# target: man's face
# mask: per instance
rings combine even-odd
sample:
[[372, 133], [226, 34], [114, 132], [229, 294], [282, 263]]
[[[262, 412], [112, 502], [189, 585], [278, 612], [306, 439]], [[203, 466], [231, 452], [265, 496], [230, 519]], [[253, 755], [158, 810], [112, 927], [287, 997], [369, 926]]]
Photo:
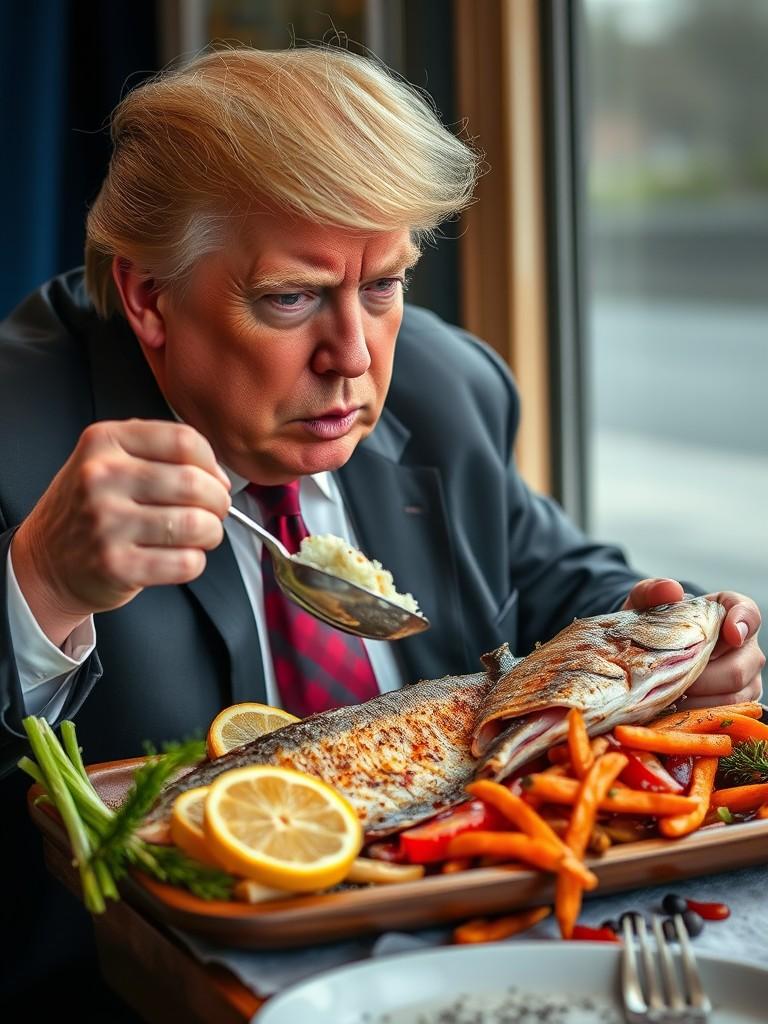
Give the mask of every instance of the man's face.
[[342, 466], [379, 418], [390, 383], [396, 336], [402, 319], [403, 276], [418, 256], [406, 230], [369, 234], [264, 216], [250, 218], [247, 228], [225, 250], [202, 258], [180, 297], [161, 292], [157, 303], [166, 329], [164, 343], [149, 359], [165, 398], [180, 417], [208, 437], [221, 463], [254, 482], [275, 483]]

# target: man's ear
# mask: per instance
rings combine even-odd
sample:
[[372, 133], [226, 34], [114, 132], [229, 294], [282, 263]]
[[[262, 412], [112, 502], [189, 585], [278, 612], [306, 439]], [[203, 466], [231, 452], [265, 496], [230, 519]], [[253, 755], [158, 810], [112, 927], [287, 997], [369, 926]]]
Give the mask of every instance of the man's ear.
[[126, 318], [143, 347], [154, 350], [161, 349], [165, 342], [165, 325], [163, 317], [158, 306], [158, 293], [154, 279], [137, 268], [130, 260], [120, 257], [115, 257], [112, 264], [112, 273], [115, 284], [121, 298]]

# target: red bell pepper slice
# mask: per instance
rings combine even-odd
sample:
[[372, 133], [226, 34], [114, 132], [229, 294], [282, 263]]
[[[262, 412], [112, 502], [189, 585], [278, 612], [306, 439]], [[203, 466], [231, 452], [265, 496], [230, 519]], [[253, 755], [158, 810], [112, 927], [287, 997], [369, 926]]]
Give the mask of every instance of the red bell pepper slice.
[[621, 941], [615, 932], [609, 928], [594, 928], [582, 925], [574, 925], [571, 938], [575, 940], [598, 941], [612, 942], [617, 943]]
[[465, 802], [450, 810], [443, 812], [425, 823], [404, 831], [400, 836], [400, 850], [408, 863], [423, 864], [437, 862], [448, 858], [448, 845], [453, 838], [465, 832], [481, 830], [501, 830], [510, 828], [509, 823], [497, 810], [476, 799]]
[[683, 792], [684, 788], [664, 766], [659, 758], [652, 753], [622, 748], [622, 753], [627, 757], [628, 763], [619, 776], [620, 780], [632, 789], [654, 792], [665, 792], [679, 794]]

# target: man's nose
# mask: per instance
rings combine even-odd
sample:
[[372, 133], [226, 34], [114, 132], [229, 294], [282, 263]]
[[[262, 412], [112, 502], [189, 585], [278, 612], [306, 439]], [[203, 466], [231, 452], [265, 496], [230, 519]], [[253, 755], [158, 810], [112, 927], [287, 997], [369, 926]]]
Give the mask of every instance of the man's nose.
[[333, 373], [346, 378], [359, 377], [366, 373], [371, 363], [371, 359], [365, 334], [362, 312], [359, 308], [336, 309], [324, 325], [323, 334], [314, 352], [312, 367], [317, 374]]

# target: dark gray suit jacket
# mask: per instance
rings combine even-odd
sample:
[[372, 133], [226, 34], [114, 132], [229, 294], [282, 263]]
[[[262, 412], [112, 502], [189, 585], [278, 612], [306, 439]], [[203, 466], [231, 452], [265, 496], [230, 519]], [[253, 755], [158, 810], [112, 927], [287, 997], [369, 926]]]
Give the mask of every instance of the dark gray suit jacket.
[[[407, 307], [396, 349], [393, 381], [383, 416], [372, 434], [337, 475], [361, 548], [392, 571], [400, 589], [414, 593], [433, 625], [429, 632], [396, 644], [407, 680], [477, 671], [480, 655], [506, 640], [518, 654], [547, 639], [574, 617], [616, 609], [637, 579], [617, 550], [592, 543], [565, 518], [556, 504], [529, 491], [510, 460], [519, 416], [518, 395], [507, 368], [489, 347], [426, 311]], [[79, 672], [63, 716], [75, 718], [87, 763], [141, 754], [144, 739], [157, 743], [204, 730], [218, 709], [233, 702], [265, 699], [262, 662], [251, 609], [227, 539], [209, 557], [204, 575], [188, 585], [147, 589], [124, 608], [96, 616], [97, 650]], [[2, 568], [14, 527], [23, 520], [75, 446], [83, 427], [98, 419], [171, 418], [132, 334], [123, 319], [100, 322], [87, 302], [79, 270], [53, 280], [34, 294], [0, 328], [0, 564]], [[9, 769], [24, 750], [21, 695], [8, 633], [4, 583], [0, 588], [0, 754]], [[18, 835], [30, 826], [17, 820]]]

